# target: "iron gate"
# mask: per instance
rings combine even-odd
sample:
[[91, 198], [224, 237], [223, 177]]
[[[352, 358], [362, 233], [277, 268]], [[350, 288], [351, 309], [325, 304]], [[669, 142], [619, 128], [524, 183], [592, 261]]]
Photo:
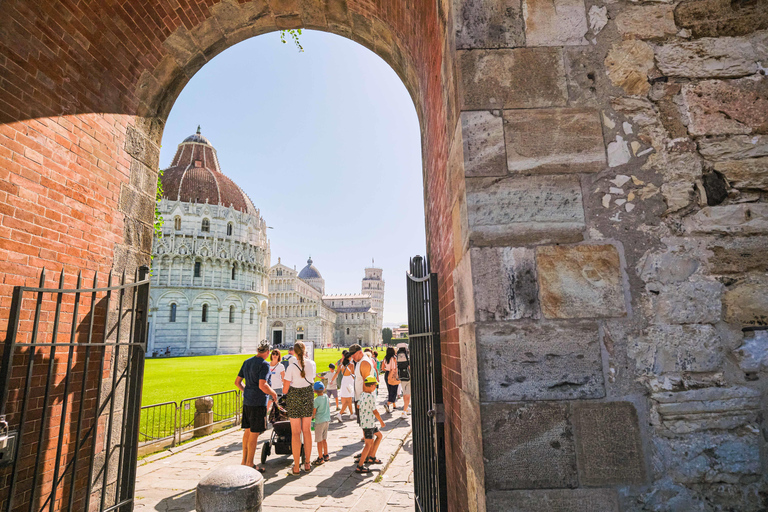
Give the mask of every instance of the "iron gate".
[[58, 288], [45, 288], [45, 269], [41, 274], [39, 287], [18, 286], [14, 288], [0, 372], [0, 425], [4, 430], [9, 450], [0, 463], [2, 511], [89, 511], [96, 508], [102, 512], [132, 510], [135, 481], [149, 291], [148, 267], [142, 267], [136, 271], [133, 282], [126, 282], [125, 272], [116, 286], [110, 272], [106, 287], [98, 288], [98, 275], [94, 274], [92, 288], [82, 288], [82, 275], [77, 275], [75, 288], [65, 288], [65, 272], [60, 273]]
[[407, 275], [408, 321], [412, 386], [413, 450], [415, 499], [417, 510], [421, 512], [442, 512], [447, 510], [447, 499], [443, 400], [442, 391], [441, 352], [439, 330], [439, 310], [437, 286], [437, 274], [429, 272], [427, 261], [419, 255], [410, 260], [410, 271]]

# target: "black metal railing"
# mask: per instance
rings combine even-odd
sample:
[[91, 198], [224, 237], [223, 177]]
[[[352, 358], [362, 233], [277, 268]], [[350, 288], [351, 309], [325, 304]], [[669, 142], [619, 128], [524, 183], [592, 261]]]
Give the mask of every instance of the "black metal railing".
[[421, 512], [442, 512], [447, 510], [447, 497], [444, 421], [442, 389], [441, 354], [439, 327], [439, 313], [437, 275], [429, 272], [427, 259], [417, 256], [410, 260], [410, 271], [407, 275], [408, 321], [412, 395], [412, 411], [414, 482], [416, 509]]
[[[222, 392], [190, 398], [182, 400], [179, 405], [178, 433], [179, 437], [188, 432], [194, 433], [199, 429], [207, 428], [224, 423], [239, 423], [242, 407], [242, 400], [240, 392], [236, 390]], [[209, 424], [201, 425], [195, 428], [195, 417], [196, 413], [195, 402], [198, 399], [209, 397], [213, 399], [213, 421]]]
[[171, 439], [172, 445], [176, 445], [176, 440], [178, 416], [178, 405], [175, 401], [171, 401], [142, 407], [140, 413], [139, 446], [156, 443]]
[[[98, 287], [98, 274], [94, 274], [92, 288], [82, 288], [82, 274], [73, 279], [60, 272], [57, 288], [46, 288], [45, 270], [41, 274], [38, 287], [16, 286], [13, 291], [8, 327], [0, 370], [0, 417], [9, 431], [15, 433], [14, 450], [5, 468], [0, 467], [2, 510], [59, 511], [91, 510], [91, 501], [98, 501], [100, 511], [129, 510], [132, 506], [136, 467], [136, 455], [141, 387], [146, 339], [149, 289], [148, 268], [136, 270], [133, 282], [126, 282], [125, 272], [116, 286], [110, 273], [105, 287]], [[65, 281], [75, 281], [74, 288], [65, 288]]]

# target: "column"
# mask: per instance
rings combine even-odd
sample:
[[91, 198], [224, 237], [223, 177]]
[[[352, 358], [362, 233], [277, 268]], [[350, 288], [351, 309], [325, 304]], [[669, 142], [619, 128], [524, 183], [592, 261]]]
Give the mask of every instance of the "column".
[[186, 353], [189, 353], [191, 349], [191, 327], [193, 312], [193, 307], [189, 307], [188, 310], [187, 332], [186, 335]]
[[[241, 313], [241, 319], [240, 324], [241, 322], [240, 341], [240, 353], [244, 353], [244, 334], [246, 315], [246, 311], [244, 308]], [[247, 319], [250, 321], [250, 318]]]
[[220, 307], [218, 308], [217, 325], [216, 350], [215, 353], [218, 354], [220, 349], [220, 341], [221, 327], [222, 319], [221, 321], [222, 312], [224, 308]]

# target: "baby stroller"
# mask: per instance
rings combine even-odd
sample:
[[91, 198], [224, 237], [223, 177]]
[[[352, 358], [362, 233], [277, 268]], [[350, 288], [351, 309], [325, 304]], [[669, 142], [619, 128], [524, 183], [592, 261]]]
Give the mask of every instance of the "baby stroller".
[[[268, 456], [271, 454], [273, 449], [275, 454], [280, 455], [290, 455], [292, 452], [291, 446], [292, 434], [290, 421], [285, 411], [285, 405], [286, 397], [282, 396], [278, 398], [278, 402], [273, 404], [269, 413], [268, 421], [272, 424], [273, 430], [271, 438], [264, 443], [261, 452], [261, 465], [265, 464]], [[304, 445], [302, 442], [301, 451], [301, 463], [305, 464]]]

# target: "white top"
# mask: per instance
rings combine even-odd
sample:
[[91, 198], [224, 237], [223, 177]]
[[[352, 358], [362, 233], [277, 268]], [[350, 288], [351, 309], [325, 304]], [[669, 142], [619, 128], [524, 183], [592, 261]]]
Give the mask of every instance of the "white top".
[[369, 375], [375, 375], [375, 368], [371, 359], [365, 354], [364, 354], [363, 358], [356, 364], [355, 369], [355, 399], [359, 400], [363, 392], [364, 376], [363, 378], [362, 373], [360, 370], [362, 363], [367, 361], [370, 366], [370, 370]]
[[283, 382], [282, 382], [285, 369], [282, 363], [279, 360], [275, 367], [270, 362], [270, 386], [278, 393], [282, 393], [283, 386]]
[[290, 382], [291, 387], [298, 388], [303, 388], [314, 384], [316, 373], [316, 366], [313, 360], [306, 358], [304, 359], [305, 371], [305, 377], [301, 377], [301, 368], [298, 360], [295, 357], [291, 359], [283, 377], [283, 380]]

